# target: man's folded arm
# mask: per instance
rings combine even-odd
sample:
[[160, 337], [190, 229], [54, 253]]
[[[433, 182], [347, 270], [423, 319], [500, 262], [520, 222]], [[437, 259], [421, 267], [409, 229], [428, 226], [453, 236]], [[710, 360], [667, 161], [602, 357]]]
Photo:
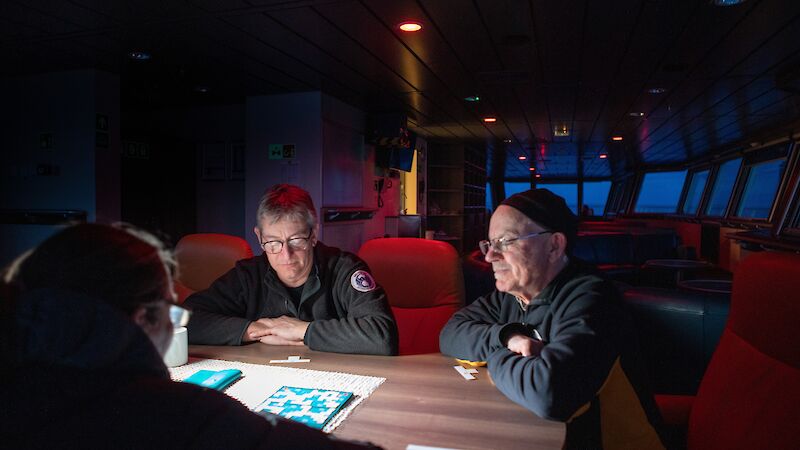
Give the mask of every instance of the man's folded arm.
[[553, 341], [546, 342], [538, 356], [525, 357], [504, 347], [497, 348], [488, 358], [488, 366], [492, 379], [500, 391], [512, 400], [544, 418], [553, 420], [566, 421], [595, 396], [605, 382], [618, 355], [610, 323], [602, 318], [602, 313], [596, 314], [589, 311], [603, 307], [598, 303], [590, 300], [587, 305], [578, 300], [570, 312], [561, 319]]
[[499, 322], [500, 299], [497, 292], [478, 299], [470, 305], [456, 312], [445, 325], [440, 334], [440, 349], [442, 353], [456, 358], [474, 361], [485, 361], [491, 353], [501, 345], [499, 335], [505, 324]]
[[241, 345], [246, 328], [252, 321], [246, 317], [246, 298], [248, 294], [245, 283], [239, 278], [244, 275], [234, 268], [215, 281], [208, 289], [196, 292], [187, 298], [185, 305], [192, 310], [192, 316], [187, 326], [189, 342], [193, 344], [218, 345]]

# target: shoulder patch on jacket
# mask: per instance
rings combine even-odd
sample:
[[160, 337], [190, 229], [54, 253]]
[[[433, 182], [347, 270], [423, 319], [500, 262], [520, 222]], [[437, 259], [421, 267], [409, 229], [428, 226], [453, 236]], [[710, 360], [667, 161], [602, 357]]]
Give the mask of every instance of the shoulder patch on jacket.
[[368, 292], [373, 290], [377, 287], [376, 283], [371, 275], [367, 272], [363, 270], [356, 270], [351, 276], [351, 286], [355, 289], [360, 292]]

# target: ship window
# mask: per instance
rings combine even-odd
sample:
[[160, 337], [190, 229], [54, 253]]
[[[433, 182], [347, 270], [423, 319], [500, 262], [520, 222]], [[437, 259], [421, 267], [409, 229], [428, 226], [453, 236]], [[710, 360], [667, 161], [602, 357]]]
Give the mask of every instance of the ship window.
[[531, 189], [531, 184], [529, 181], [523, 182], [510, 182], [506, 181], [504, 183], [505, 199], [517, 193], [526, 191]]
[[590, 210], [594, 215], [599, 216], [603, 215], [609, 195], [609, 192], [611, 188], [611, 181], [598, 181], [596, 182], [583, 182], [583, 202]]
[[705, 215], [710, 216], [720, 217], [724, 215], [732, 192], [741, 163], [741, 158], [731, 160], [727, 161], [721, 165], [715, 179], [708, 204], [705, 211]]
[[687, 170], [682, 171], [660, 172], [651, 172], [645, 174], [641, 185], [635, 206], [634, 212], [639, 213], [675, 213], [677, 210], [678, 202], [687, 174]]
[[709, 170], [707, 169], [702, 171], [694, 172], [691, 177], [687, 194], [683, 205], [682, 212], [688, 215], [695, 215], [698, 209], [709, 174]]
[[784, 159], [780, 159], [759, 163], [748, 167], [744, 189], [735, 216], [739, 218], [758, 219], [768, 219], [786, 164]]

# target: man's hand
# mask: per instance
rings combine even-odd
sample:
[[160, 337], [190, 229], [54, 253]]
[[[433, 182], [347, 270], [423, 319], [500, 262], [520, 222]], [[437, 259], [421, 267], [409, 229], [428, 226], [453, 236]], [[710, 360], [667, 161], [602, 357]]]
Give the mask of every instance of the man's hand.
[[292, 341], [273, 335], [269, 335], [260, 339], [260, 342], [265, 344], [272, 345], [292, 345], [303, 346], [304, 344], [303, 340], [296, 341]]
[[252, 341], [259, 340], [264, 343], [275, 345], [302, 345], [305, 334], [310, 322], [302, 321], [298, 319], [286, 316], [282, 316], [275, 318], [263, 318], [253, 322], [249, 325], [245, 333], [247, 341]]
[[521, 334], [514, 334], [507, 340], [507, 348], [511, 351], [526, 357], [534, 356], [538, 356], [544, 346], [543, 342]]

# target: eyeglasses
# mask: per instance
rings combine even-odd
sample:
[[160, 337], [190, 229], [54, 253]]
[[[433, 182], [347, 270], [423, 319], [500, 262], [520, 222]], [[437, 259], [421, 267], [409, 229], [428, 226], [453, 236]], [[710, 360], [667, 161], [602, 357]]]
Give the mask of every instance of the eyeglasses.
[[[306, 237], [299, 237], [291, 238], [286, 241], [290, 250], [297, 251], [307, 250], [311, 236], [314, 233], [312, 229]], [[262, 249], [269, 254], [277, 254], [281, 252], [285, 241], [277, 240], [271, 240], [273, 241], [260, 242]]]
[[501, 238], [490, 241], [488, 240], [483, 240], [479, 242], [479, 247], [484, 256], [488, 253], [490, 249], [496, 252], [501, 253], [507, 250], [512, 243], [519, 240], [529, 239], [541, 235], [549, 233], [553, 233], [556, 231], [550, 230], [544, 230], [546, 231], [537, 232], [515, 238]]

